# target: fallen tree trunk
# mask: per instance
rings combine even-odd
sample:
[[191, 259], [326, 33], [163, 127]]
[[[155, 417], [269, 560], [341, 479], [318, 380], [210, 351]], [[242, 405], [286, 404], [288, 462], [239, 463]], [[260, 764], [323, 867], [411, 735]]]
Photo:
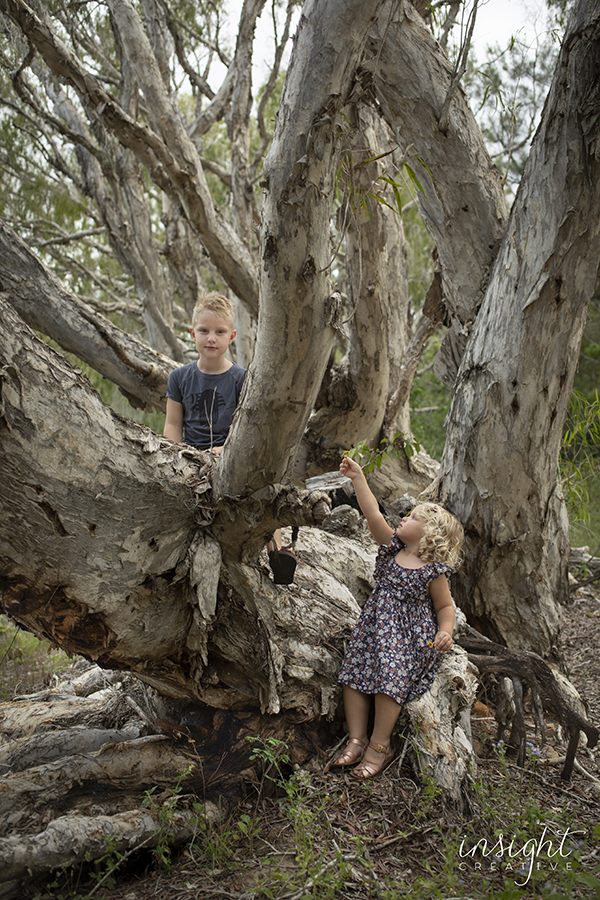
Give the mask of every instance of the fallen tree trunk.
[[[273, 716], [211, 709], [202, 704], [169, 704], [132, 676], [124, 676], [123, 681], [89, 697], [52, 700], [52, 694], [64, 697], [69, 683], [58, 685], [40, 710], [40, 702], [24, 699], [1, 705], [0, 760], [5, 774], [0, 787], [0, 897], [15, 897], [19, 886], [64, 866], [106, 857], [107, 851], [124, 853], [134, 848], [173, 845], [190, 838], [208, 816], [226, 815], [241, 796], [244, 784], [261, 781], [261, 762], [251, 758], [254, 747], [266, 747], [269, 739], [284, 742], [290, 766], [324, 766], [324, 747], [331, 743], [332, 723], [317, 714], [309, 723], [287, 715]], [[469, 741], [468, 719], [475, 680], [467, 673], [465, 652], [449, 653], [430, 695], [407, 705], [403, 726], [417, 774], [426, 772], [440, 783], [450, 799], [460, 804], [474, 757]], [[332, 678], [331, 699], [338, 706], [341, 693]], [[53, 758], [48, 758], [47, 727], [52, 726]], [[86, 728], [89, 722], [102, 723], [103, 728]], [[108, 726], [120, 724], [118, 732]]]
[[[334, 731], [339, 735], [340, 691], [336, 684], [337, 666], [330, 671], [327, 694], [322, 698], [329, 717], [314, 708], [305, 710], [274, 715], [246, 709], [219, 709], [202, 704], [167, 700], [133, 676], [106, 672], [82, 662], [56, 688], [0, 705], [0, 765], [4, 776], [0, 788], [0, 898], [18, 897], [20, 887], [61, 867], [107, 857], [108, 853], [126, 854], [136, 849], [173, 846], [189, 839], [212, 817], [229, 813], [248, 783], [261, 783], [261, 761], [252, 758], [253, 749], [266, 747], [270, 738], [284, 743], [292, 767], [322, 768]], [[447, 654], [431, 690], [405, 706], [397, 730], [398, 767], [409, 760], [416, 776], [440, 785], [448, 801], [463, 808], [475, 767], [469, 716], [478, 684], [471, 667], [475, 662], [481, 670], [510, 675], [539, 688], [540, 704], [552, 709], [571, 731], [568, 759], [576, 749], [571, 727], [583, 730], [593, 747], [599, 732], [568, 702], [548, 666], [534, 654], [515, 654], [488, 641], [468, 628], [461, 612], [457, 611], [456, 640], [478, 653], [474, 655], [457, 645]], [[358, 512], [341, 506], [327, 523], [340, 542], [345, 523], [356, 539], [346, 545], [361, 548], [368, 538]], [[374, 552], [359, 550], [354, 562], [354, 592], [364, 600], [371, 586], [369, 576]], [[344, 624], [331, 620], [327, 640], [338, 661], [360, 607], [356, 603], [353, 616]], [[307, 687], [324, 660], [314, 648], [312, 657], [287, 667], [287, 676], [305, 680]], [[321, 579], [336, 578], [335, 564], [320, 571]], [[294, 604], [295, 593], [285, 590], [288, 605]], [[365, 569], [356, 565], [357, 558], [365, 560]], [[324, 547], [311, 532], [315, 546]]]

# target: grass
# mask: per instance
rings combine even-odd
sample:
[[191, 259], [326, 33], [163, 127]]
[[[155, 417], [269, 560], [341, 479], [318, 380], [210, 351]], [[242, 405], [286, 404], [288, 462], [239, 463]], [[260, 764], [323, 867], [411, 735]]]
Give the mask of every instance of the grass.
[[32, 693], [47, 686], [52, 676], [65, 670], [72, 662], [64, 652], [37, 638], [32, 634], [22, 630], [5, 616], [0, 616], [0, 701], [6, 701], [17, 695]]
[[589, 498], [585, 506], [585, 515], [578, 518], [572, 515], [569, 528], [571, 547], [588, 546], [591, 554], [595, 556], [600, 556], [600, 478], [596, 478], [588, 484]]
[[[186, 771], [166, 796], [147, 790], [145, 804], [158, 818], [160, 829], [156, 846], [124, 852], [107, 836], [106, 852], [94, 862], [55, 872], [46, 882], [22, 889], [22, 900], [175, 900], [209, 900], [232, 897], [242, 900], [364, 900], [548, 900], [600, 898], [600, 826], [598, 822], [598, 799], [580, 772], [566, 785], [539, 751], [532, 719], [529, 723], [529, 748], [525, 768], [517, 768], [505, 745], [494, 743], [492, 721], [472, 719], [478, 755], [477, 771], [470, 781], [467, 802], [461, 811], [447, 802], [436, 784], [420, 782], [406, 762], [393, 764], [380, 779], [357, 785], [349, 773], [322, 774], [322, 763], [292, 773], [287, 745], [273, 739], [252, 738], [252, 758], [259, 776], [246, 782], [245, 796], [231, 812], [208, 811], [201, 798], [186, 793]], [[28, 662], [32, 686], [38, 686], [68, 661], [2, 619], [4, 648], [23, 642], [22, 655], [30, 645], [33, 658], [51, 664], [50, 669]], [[170, 846], [177, 810], [192, 810], [196, 816], [195, 837], [181, 849]], [[19, 694], [25, 682], [24, 673], [19, 674]], [[588, 600], [592, 611], [598, 601]], [[5, 648], [3, 666], [9, 658]]]
[[[449, 897], [476, 900], [561, 900], [600, 897], [599, 827], [597, 823], [597, 801], [588, 800], [577, 784], [564, 788], [545, 770], [532, 743], [525, 769], [514, 767], [503, 748], [487, 741], [477, 776], [471, 783], [469, 804], [462, 814], [448, 805], [438, 787], [418, 783], [409, 769], [391, 767], [379, 780], [357, 786], [348, 774], [324, 775], [301, 770], [287, 777], [276, 764], [269, 777], [250, 786], [247, 798], [230, 816], [214, 821], [199, 812], [196, 836], [175, 860], [171, 871], [157, 869], [148, 853], [144, 874], [111, 881], [110, 893], [98, 892], [99, 871], [89, 880], [80, 870], [67, 872], [50, 884], [50, 893], [37, 893], [36, 900], [64, 897], [81, 900], [97, 897], [107, 900], [140, 900], [151, 895], [159, 900], [234, 897], [243, 900], [444, 900]], [[115, 859], [110, 860], [107, 870], [114, 874]]]

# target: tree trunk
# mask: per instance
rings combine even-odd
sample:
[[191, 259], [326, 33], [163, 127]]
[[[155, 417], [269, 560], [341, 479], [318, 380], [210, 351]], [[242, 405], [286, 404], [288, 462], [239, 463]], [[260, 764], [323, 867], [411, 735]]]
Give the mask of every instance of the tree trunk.
[[255, 311], [258, 300], [258, 284], [252, 259], [248, 250], [216, 208], [208, 189], [196, 147], [184, 129], [172, 99], [167, 94], [147, 37], [135, 8], [128, 0], [111, 0], [110, 9], [125, 52], [132, 63], [132, 70], [144, 92], [149, 111], [157, 125], [157, 131], [131, 118], [97, 78], [83, 67], [80, 61], [52, 30], [47, 21], [36, 16], [23, 0], [0, 0], [0, 10], [8, 15], [20, 27], [54, 74], [67, 80], [78, 94], [91, 117], [96, 117], [121, 144], [133, 152], [158, 187], [184, 208], [192, 227], [196, 229], [215, 264], [235, 293]]
[[439, 495], [467, 526], [466, 563], [456, 580], [457, 598], [475, 625], [499, 642], [547, 655], [553, 653], [559, 626], [559, 606], [568, 600], [567, 564], [569, 556], [568, 523], [557, 471], [564, 424], [590, 298], [597, 283], [600, 255], [600, 156], [598, 152], [600, 95], [600, 11], [596, 2], [581, 0], [573, 11], [543, 115], [519, 189], [504, 240], [462, 364], [449, 418]]
[[[4, 610], [31, 630], [71, 652], [81, 653], [107, 667], [129, 668], [168, 695], [181, 698], [213, 696], [216, 705], [238, 702], [226, 699], [226, 682], [216, 690], [211, 675], [206, 673], [208, 632], [217, 619], [226, 632], [231, 615], [245, 620], [246, 637], [230, 649], [240, 664], [256, 671], [243, 693], [248, 706], [278, 706], [276, 685], [286, 656], [277, 643], [289, 641], [285, 630], [274, 626], [269, 605], [279, 594], [253, 554], [239, 576], [249, 599], [230, 591], [219, 544], [207, 526], [215, 513], [210, 481], [211, 455], [174, 444], [110, 412], [82, 377], [31, 333], [6, 303], [2, 303], [2, 483], [2, 589]], [[238, 518], [246, 520], [246, 535], [238, 528], [239, 543], [231, 550], [233, 566], [245, 546], [265, 542], [253, 535], [252, 517], [268, 531], [277, 523], [315, 524], [328, 512], [319, 495], [275, 490], [238, 507]], [[320, 707], [320, 677], [311, 688]], [[326, 668], [330, 678], [336, 670], [335, 653]], [[298, 688], [304, 697], [308, 688], [302, 683]], [[249, 603], [252, 613], [239, 610]], [[217, 615], [217, 596], [222, 596]]]
[[[321, 716], [304, 723], [293, 716], [267, 716], [245, 711], [220, 711], [199, 705], [168, 705], [130, 674], [100, 692], [88, 693], [102, 673], [94, 667], [77, 680], [77, 695], [68, 679], [45, 693], [43, 703], [25, 697], [1, 706], [0, 762], [6, 773], [0, 786], [0, 895], [14, 898], [31, 880], [64, 866], [105, 858], [111, 847], [122, 853], [135, 849], [173, 846], [191, 838], [210, 821], [227, 814], [244, 785], [261, 782], [261, 762], [251, 759], [252, 750], [264, 748], [270, 738], [285, 743], [291, 766], [326, 765], [322, 748], [331, 742], [326, 721]], [[466, 654], [458, 647], [446, 660], [427, 703], [421, 698], [407, 704], [402, 725], [404, 744], [398, 746], [400, 766], [409, 750], [417, 775], [428, 774], [442, 785], [449, 799], [460, 806], [473, 758], [469, 740], [469, 713], [475, 681], [466, 669]], [[52, 743], [46, 739], [51, 726]]]
[[331, 249], [327, 236], [335, 175], [341, 147], [336, 119], [356, 88], [354, 74], [366, 40], [367, 33], [381, 0], [344, 3], [345, 14], [341, 16], [338, 0], [309, 1], [304, 6], [271, 147], [264, 166], [265, 199], [261, 226], [261, 300], [254, 360], [250, 368], [230, 436], [223, 452], [219, 486], [221, 495], [237, 496], [290, 477], [297, 449], [321, 383], [330, 354], [339, 313], [339, 299], [332, 292], [330, 271]]
[[[409, 330], [408, 276], [405, 241], [400, 215], [375, 200], [373, 196], [382, 187], [377, 178], [387, 170], [374, 157], [387, 153], [393, 145], [389, 132], [370, 107], [364, 104], [358, 109], [346, 142], [343, 171], [347, 179], [343, 204], [338, 213], [338, 232], [348, 234], [345, 246], [345, 261], [348, 314], [348, 351], [343, 363], [333, 367], [322, 385], [317, 409], [311, 419], [301, 452], [307, 457], [306, 474], [311, 476], [336, 468], [343, 452], [362, 440], [375, 447], [379, 442], [387, 397], [397, 384]], [[408, 435], [410, 428], [410, 420], [407, 405], [397, 411], [398, 427]]]
[[436, 245], [446, 305], [453, 324], [445, 341], [445, 348], [438, 360], [436, 371], [451, 386], [465, 345], [465, 337], [475, 319], [506, 224], [507, 212], [500, 177], [490, 158], [463, 91], [460, 87], [451, 102], [445, 131], [440, 131], [439, 122], [453, 72], [449, 62], [420, 16], [408, 3], [397, 4], [389, 0], [380, 8], [376, 25], [370, 36], [365, 67], [372, 75], [377, 101], [423, 189], [416, 193], [422, 215]]
[[[47, 743], [39, 742], [44, 764], [5, 780], [0, 797], [27, 837], [0, 843], [3, 877], [14, 880], [39, 848], [42, 870], [58, 864], [44, 855], [58, 828], [70, 861], [81, 859], [86, 843], [100, 853], [86, 782], [101, 769], [110, 804], [119, 803], [133, 764], [135, 787], [175, 782], [202, 745], [202, 763], [190, 776], [198, 786], [208, 771], [215, 791], [237, 780], [248, 757], [247, 734], [277, 735], [305, 761], [339, 711], [338, 669], [349, 632], [370, 589], [375, 548], [366, 549], [352, 515], [354, 534], [336, 532], [323, 494], [285, 486], [333, 345], [339, 307], [330, 282], [329, 218], [341, 141], [340, 126], [373, 88], [388, 122], [426, 163], [423, 207], [437, 241], [444, 295], [458, 326], [470, 329], [505, 222], [499, 186], [460, 93], [451, 102], [446, 133], [436, 128], [449, 82], [448, 67], [410, 7], [377, 0], [309, 0], [304, 9], [265, 174], [266, 198], [261, 227], [261, 300], [256, 351], [230, 437], [220, 458], [174, 444], [109, 412], [83, 377], [34, 336], [4, 298], [0, 298], [0, 479], [0, 582], [3, 609], [26, 628], [107, 668], [129, 670], [167, 699], [163, 708], [135, 713], [99, 720], [82, 744], [60, 739], [65, 755], [49, 761]], [[439, 496], [464, 520], [468, 538], [464, 575], [457, 581], [462, 605], [509, 641], [524, 642], [526, 633], [544, 650], [551, 644], [556, 625], [551, 597], [562, 576], [563, 512], [555, 482], [558, 446], [587, 299], [598, 270], [598, 12], [585, 0], [576, 9], [534, 151], [489, 290], [472, 332], [452, 412]], [[241, 298], [256, 309], [257, 281], [247, 250], [209, 203], [196, 145], [183, 131], [147, 39], [131, 43], [141, 24], [131, 0], [110, 0], [115, 22], [157, 125], [156, 133], [132, 120], [20, 0], [1, 0], [57, 74], [69, 78], [97, 116], [143, 161], [160, 187], [183, 209], [190, 224], [213, 242], [208, 248]], [[454, 652], [432, 693], [407, 708], [409, 732], [429, 770], [457, 801], [471, 753], [465, 714], [473, 695], [464, 653]], [[276, 526], [301, 525], [294, 586], [275, 586], [270, 577], [263, 545]], [[108, 810], [117, 840], [152, 840], [152, 828], [135, 796], [119, 820], [114, 806]], [[17, 768], [36, 751], [25, 728], [4, 754]], [[24, 796], [37, 814], [45, 794], [52, 802], [39, 838], [19, 799]], [[126, 356], [97, 318], [92, 325], [126, 369]], [[12, 273], [4, 288], [23, 309], [31, 306]], [[63, 821], [70, 795], [81, 797], [80, 821]], [[90, 319], [80, 305], [70, 333]], [[48, 294], [58, 293], [45, 272], [37, 272]], [[192, 823], [185, 815], [176, 825], [183, 835]]]

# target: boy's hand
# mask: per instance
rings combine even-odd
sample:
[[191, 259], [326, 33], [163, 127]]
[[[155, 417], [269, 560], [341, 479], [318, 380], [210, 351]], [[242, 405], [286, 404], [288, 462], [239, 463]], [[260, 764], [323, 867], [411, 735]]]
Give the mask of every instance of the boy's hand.
[[453, 640], [451, 635], [447, 631], [440, 630], [436, 635], [434, 641], [434, 645], [438, 650], [443, 651], [449, 651], [453, 646]]
[[339, 467], [341, 475], [348, 477], [352, 480], [362, 473], [362, 470], [359, 464], [354, 460], [348, 456], [344, 456]]

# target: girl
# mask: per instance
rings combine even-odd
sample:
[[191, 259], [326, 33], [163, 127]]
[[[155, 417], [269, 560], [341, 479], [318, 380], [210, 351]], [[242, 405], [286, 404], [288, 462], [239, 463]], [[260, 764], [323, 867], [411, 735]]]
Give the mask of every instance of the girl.
[[[441, 662], [441, 652], [453, 647], [454, 607], [446, 577], [458, 563], [464, 535], [462, 527], [454, 517], [441, 507], [431, 503], [420, 504], [400, 523], [395, 532], [386, 522], [358, 464], [346, 455], [340, 466], [341, 473], [352, 480], [357, 498], [373, 536], [380, 546], [374, 574], [376, 585], [363, 610], [355, 628], [337, 680], [342, 684], [349, 739], [345, 749], [328, 768], [358, 764], [352, 774], [362, 780], [378, 775], [391, 761], [390, 738], [403, 703], [420, 695], [430, 688]], [[374, 727], [369, 741], [366, 733], [372, 694], [375, 702]]]

